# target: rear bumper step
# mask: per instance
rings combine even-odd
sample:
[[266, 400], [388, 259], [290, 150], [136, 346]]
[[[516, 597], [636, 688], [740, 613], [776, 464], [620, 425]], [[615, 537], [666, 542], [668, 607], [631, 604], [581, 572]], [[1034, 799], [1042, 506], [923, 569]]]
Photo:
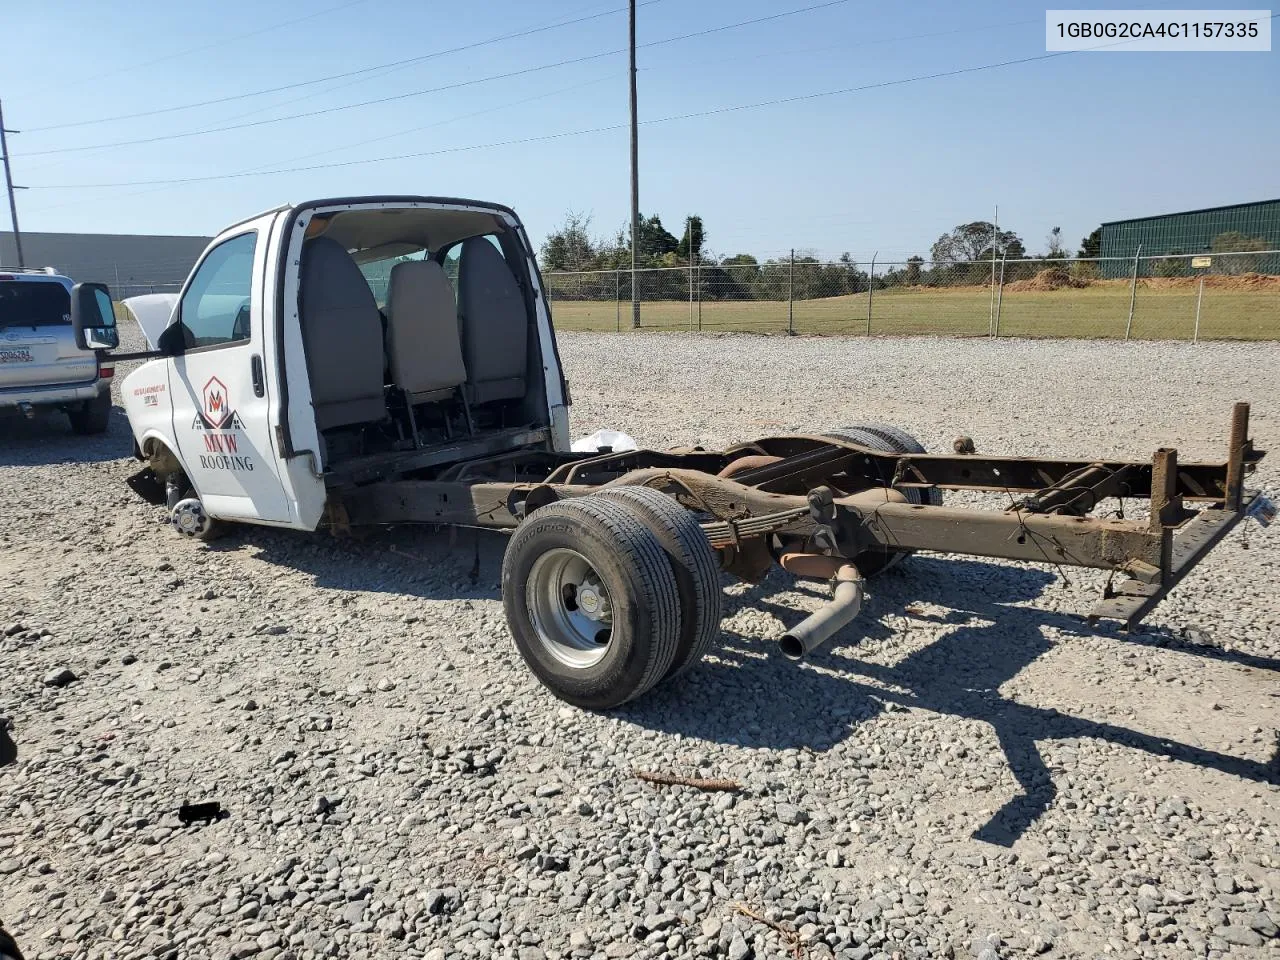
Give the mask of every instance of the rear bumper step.
[[1147, 583], [1134, 579], [1127, 579], [1109, 591], [1109, 595], [1097, 604], [1088, 616], [1091, 623], [1104, 619], [1123, 622], [1127, 628], [1136, 627], [1199, 562], [1218, 543], [1247, 515], [1252, 504], [1259, 494], [1256, 490], [1243, 493], [1240, 511], [1214, 509], [1200, 511], [1174, 535], [1169, 573], [1158, 582]]

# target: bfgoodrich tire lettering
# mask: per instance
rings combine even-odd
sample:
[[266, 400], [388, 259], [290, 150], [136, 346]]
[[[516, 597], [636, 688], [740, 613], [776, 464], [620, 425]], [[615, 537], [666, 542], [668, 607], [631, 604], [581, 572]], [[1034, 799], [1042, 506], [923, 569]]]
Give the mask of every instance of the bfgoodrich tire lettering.
[[[660, 539], [625, 504], [592, 495], [552, 504], [535, 511], [516, 531], [507, 548], [501, 573], [504, 610], [516, 649], [540, 681], [560, 699], [587, 709], [610, 709], [644, 693], [666, 674], [675, 658], [681, 635], [680, 598], [675, 576]], [[529, 581], [540, 558], [553, 551], [571, 552], [586, 560], [607, 596], [611, 607], [610, 631], [603, 655], [582, 666], [571, 666], [550, 652], [545, 625], [541, 632], [531, 609], [531, 596], [537, 597], [542, 585]]]

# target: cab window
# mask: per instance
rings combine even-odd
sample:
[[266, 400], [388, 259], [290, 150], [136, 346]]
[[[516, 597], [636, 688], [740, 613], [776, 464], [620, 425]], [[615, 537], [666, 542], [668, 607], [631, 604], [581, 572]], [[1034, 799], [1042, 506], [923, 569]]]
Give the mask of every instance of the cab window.
[[257, 231], [239, 235], [225, 241], [212, 250], [198, 268], [181, 300], [178, 316], [188, 348], [210, 347], [250, 340], [250, 307], [254, 254], [257, 242]]
[[380, 310], [385, 308], [390, 281], [391, 270], [399, 263], [426, 259], [428, 255], [426, 248], [415, 252], [377, 259], [360, 261], [360, 268]]
[[[456, 299], [458, 292], [458, 286], [463, 247], [463, 242], [458, 242], [447, 250], [441, 259], [442, 266], [453, 287]], [[488, 234], [482, 237], [487, 241], [506, 259], [506, 255], [496, 235]]]

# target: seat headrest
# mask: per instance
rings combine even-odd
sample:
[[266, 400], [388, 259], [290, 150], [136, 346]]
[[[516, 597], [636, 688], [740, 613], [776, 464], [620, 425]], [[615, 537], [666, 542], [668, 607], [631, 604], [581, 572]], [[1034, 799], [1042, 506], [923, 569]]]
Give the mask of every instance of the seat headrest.
[[404, 261], [395, 265], [391, 271], [386, 302], [386, 310], [389, 320], [393, 320], [396, 314], [406, 310], [415, 311], [442, 312], [453, 318], [456, 308], [453, 287], [441, 264], [430, 260]]

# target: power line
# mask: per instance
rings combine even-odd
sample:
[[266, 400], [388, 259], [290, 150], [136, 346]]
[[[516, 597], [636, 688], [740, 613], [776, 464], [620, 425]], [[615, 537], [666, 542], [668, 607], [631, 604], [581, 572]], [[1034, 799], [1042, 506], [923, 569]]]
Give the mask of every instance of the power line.
[[[136, 139], [27, 152], [21, 155], [27, 158], [163, 142], [256, 127], [291, 120], [307, 118], [392, 102], [493, 81], [527, 75], [549, 69], [592, 61], [627, 52], [625, 47], [500, 74], [460, 81], [446, 85], [387, 96], [359, 102], [277, 117], [192, 131]], [[797, 9], [706, 29], [639, 45], [638, 48], [649, 48], [779, 19], [847, 3], [850, 0], [825, 0], [820, 3]]]
[[[618, 74], [611, 74], [495, 106], [450, 117], [417, 127], [399, 131], [359, 143], [351, 143], [306, 155], [297, 159], [307, 159], [390, 139], [399, 136], [449, 124], [559, 95], [616, 78]], [[123, 195], [127, 198], [152, 194], [181, 184], [168, 183]], [[74, 200], [39, 207], [29, 212], [37, 213], [64, 208], [84, 201]], [[246, 176], [258, 173], [270, 173], [264, 167], [274, 166], [276, 162], [248, 168], [230, 176]]]
[[[328, 8], [231, 37], [224, 38], [204, 45], [172, 53], [139, 64], [127, 64], [119, 68], [77, 79], [57, 89], [63, 89], [126, 72], [130, 70], [146, 68], [165, 61], [208, 50], [226, 43], [235, 42], [288, 26], [296, 24], [367, 2], [367, 0], [350, 0], [337, 6]], [[26, 132], [37, 132], [58, 127], [32, 128]], [[60, 126], [72, 126], [78, 124], [65, 124]]]
[[[277, 169], [257, 172], [137, 181], [88, 184], [55, 184], [31, 185], [31, 189], [90, 189], [194, 183], [301, 172], [437, 156], [477, 150], [532, 144], [625, 129], [629, 124], [621, 123], [521, 138], [380, 157]], [[639, 121], [645, 126], [721, 115], [749, 110], [795, 103], [980, 72], [1047, 60], [1084, 52], [1080, 49], [1052, 52], [1033, 56], [832, 90], [723, 107]]]
[[[337, 80], [360, 76], [382, 70], [403, 67], [440, 57], [514, 39], [518, 39], [537, 34], [598, 19], [625, 11], [628, 7], [620, 7], [562, 22], [558, 21], [532, 28], [436, 51], [415, 57], [373, 65], [355, 70], [248, 92], [175, 106], [113, 116], [74, 121], [26, 129], [28, 134], [153, 116], [227, 103]], [[646, 0], [640, 5], [647, 6], [663, 0]], [[94, 149], [94, 147], [84, 147], [75, 149]]]

